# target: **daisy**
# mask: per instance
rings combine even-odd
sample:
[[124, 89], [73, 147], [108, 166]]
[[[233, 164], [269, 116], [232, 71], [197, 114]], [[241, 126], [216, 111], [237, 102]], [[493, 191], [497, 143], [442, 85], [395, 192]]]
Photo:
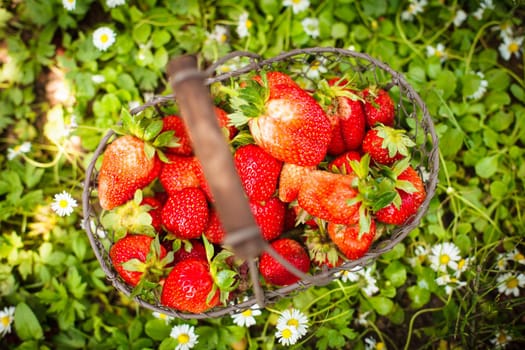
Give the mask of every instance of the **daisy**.
[[239, 37], [243, 38], [249, 35], [249, 29], [253, 26], [253, 22], [249, 19], [249, 15], [246, 11], [239, 16], [238, 23], [236, 31]]
[[520, 264], [525, 264], [525, 256], [515, 248], [514, 250], [505, 254], [505, 259], [514, 261]]
[[7, 156], [8, 160], [11, 160], [22, 154], [28, 153], [31, 149], [31, 143], [27, 141], [21, 144], [16, 146], [12, 148], [8, 148], [7, 152]]
[[512, 340], [512, 338], [507, 332], [503, 330], [499, 330], [495, 335], [496, 336], [489, 341], [494, 345], [495, 350], [496, 349], [500, 349], [505, 348], [508, 343]]
[[445, 291], [447, 295], [450, 295], [453, 291], [453, 290], [466, 286], [466, 282], [462, 281], [460, 281], [455, 277], [451, 277], [448, 273], [436, 278], [436, 283], [441, 286], [445, 286]]
[[11, 325], [14, 320], [14, 317], [15, 307], [11, 306], [10, 307], [6, 307], [2, 310], [0, 312], [0, 336], [5, 336], [6, 334], [11, 332]]
[[110, 8], [114, 8], [121, 5], [123, 5], [127, 2], [124, 0], [106, 0], [106, 5]]
[[327, 71], [326, 67], [324, 65], [325, 61], [321, 58], [320, 58], [313, 61], [308, 68], [306, 75], [309, 78], [313, 80], [319, 79], [321, 74], [326, 73]]
[[362, 275], [363, 279], [366, 283], [362, 290], [367, 296], [371, 296], [378, 292], [380, 290], [377, 286], [377, 282], [376, 278], [372, 275], [372, 269], [370, 268], [366, 268], [368, 269], [365, 269]]
[[298, 333], [296, 328], [292, 326], [287, 326], [277, 330], [274, 337], [278, 338], [279, 343], [286, 346], [293, 345], [297, 342], [300, 337]]
[[315, 18], [306, 18], [301, 21], [301, 22], [304, 32], [310, 36], [314, 38], [316, 38], [320, 35], [319, 28], [319, 20]]
[[412, 21], [414, 18], [418, 13], [422, 13], [424, 11], [424, 7], [428, 4], [426, 0], [411, 0], [409, 4], [407, 9], [401, 13], [401, 18], [406, 21]]
[[494, 5], [492, 1], [493, 0], [483, 0], [482, 2], [481, 0], [480, 7], [473, 13], [473, 17], [474, 17], [479, 20], [481, 20], [486, 9], [494, 9]]
[[383, 350], [387, 348], [383, 342], [378, 342], [372, 337], [368, 337], [364, 339], [365, 343], [365, 350], [375, 350], [373, 349], [379, 350]]
[[91, 79], [94, 84], [100, 84], [105, 82], [105, 76], [100, 74], [96, 74], [91, 76]]
[[415, 248], [414, 253], [414, 257], [410, 258], [409, 259], [409, 263], [414, 267], [419, 264], [419, 265], [425, 262], [430, 252], [428, 247], [421, 245], [420, 245]]
[[520, 274], [516, 274], [509, 272], [499, 276], [497, 279], [498, 285], [498, 290], [500, 294], [503, 293], [506, 295], [513, 295], [518, 298], [520, 292], [519, 288], [523, 288], [525, 285], [525, 275], [521, 273]]
[[457, 262], [461, 259], [460, 254], [459, 248], [453, 243], [446, 242], [439, 244], [435, 245], [431, 250], [431, 254], [429, 258], [431, 264], [431, 268], [437, 271], [447, 272], [447, 267], [457, 271]]
[[508, 263], [507, 256], [504, 254], [498, 254], [498, 256], [496, 260], [496, 266], [500, 271], [505, 270], [506, 270]]
[[353, 269], [340, 271], [336, 273], [336, 276], [340, 278], [342, 282], [346, 283], [347, 282], [357, 282], [360, 278], [360, 274], [361, 273], [357, 272], [362, 270], [362, 266], [356, 266], [352, 268]]
[[512, 57], [510, 56], [515, 55], [516, 59], [520, 57], [520, 50], [522, 49], [522, 45], [524, 37], [504, 37], [502, 42], [499, 47], [499, 51], [502, 58], [508, 61]]
[[193, 348], [198, 342], [198, 335], [196, 335], [194, 331], [194, 327], [187, 324], [177, 325], [173, 327], [170, 333], [171, 337], [177, 340], [178, 344], [174, 350], [187, 350]]
[[457, 268], [454, 274], [456, 278], [459, 278], [463, 272], [465, 272], [470, 265], [473, 258], [463, 258], [459, 260], [457, 264]]
[[460, 9], [456, 12], [453, 22], [456, 27], [458, 27], [466, 20], [467, 16], [466, 12], [461, 9]]
[[431, 46], [430, 45], [426, 47], [428, 57], [435, 57], [433, 56], [440, 58], [441, 62], [445, 61], [447, 57], [444, 45], [440, 43], [438, 43], [435, 47]]
[[214, 41], [215, 41], [221, 44], [226, 42], [228, 38], [228, 31], [227, 27], [220, 25], [216, 25], [213, 32], [208, 35], [208, 39]]
[[370, 313], [370, 311], [366, 311], [368, 312], [360, 313], [359, 313], [357, 318], [355, 322], [359, 325], [363, 326], [367, 326], [369, 322], [367, 318]]
[[62, 2], [65, 9], [69, 11], [71, 11], [75, 9], [76, 5], [76, 0], [63, 0]]
[[54, 200], [51, 206], [52, 210], [56, 212], [60, 216], [69, 216], [73, 211], [76, 206], [77, 208], [77, 202], [68, 192], [64, 191], [61, 193], [54, 195]]
[[306, 10], [309, 8], [310, 4], [309, 0], [284, 0], [283, 2], [283, 6], [288, 7], [292, 7], [292, 10], [294, 14], [296, 14]]
[[233, 322], [237, 325], [241, 327], [249, 327], [256, 324], [255, 316], [257, 316], [261, 315], [261, 310], [260, 312], [259, 307], [256, 303], [252, 307], [245, 310], [239, 313], [233, 314], [232, 316]]
[[480, 79], [478, 87], [476, 91], [472, 94], [466, 97], [469, 99], [477, 100], [479, 99], [486, 93], [488, 85], [488, 81], [484, 79], [485, 77], [483, 73], [481, 72], [477, 72], [476, 74]]
[[300, 310], [296, 309], [289, 309], [282, 312], [277, 321], [276, 329], [283, 330], [289, 328], [293, 328], [297, 333], [298, 339], [305, 335], [307, 333], [308, 325], [308, 320], [307, 316], [303, 314]]
[[166, 314], [155, 311], [152, 313], [154, 317], [165, 321], [166, 324], [168, 324], [175, 318]]
[[110, 28], [108, 27], [101, 27], [94, 31], [93, 36], [93, 43], [97, 49], [101, 50], [102, 51], [106, 51], [110, 46], [114, 44], [116, 36], [115, 32]]

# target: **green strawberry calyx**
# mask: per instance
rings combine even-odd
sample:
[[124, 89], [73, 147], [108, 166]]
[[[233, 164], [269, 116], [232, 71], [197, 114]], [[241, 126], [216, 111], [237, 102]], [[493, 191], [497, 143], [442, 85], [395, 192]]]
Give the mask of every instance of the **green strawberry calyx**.
[[269, 97], [268, 83], [265, 70], [260, 75], [261, 83], [254, 79], [251, 79], [244, 82], [245, 86], [241, 87], [237, 86], [236, 88], [230, 89], [230, 101], [233, 112], [229, 114], [230, 124], [238, 128], [239, 128], [248, 123], [250, 119], [256, 118], [263, 114], [266, 108], [265, 105]]
[[389, 157], [395, 157], [398, 153], [405, 157], [410, 156], [410, 149], [416, 145], [414, 141], [408, 137], [404, 129], [398, 129], [394, 128], [378, 123], [374, 128], [376, 131], [378, 136], [382, 138], [382, 148], [388, 150]]
[[219, 289], [220, 295], [220, 302], [224, 304], [228, 301], [230, 293], [238, 287], [239, 283], [238, 272], [232, 269], [227, 260], [233, 256], [234, 256], [233, 252], [223, 249], [215, 255], [214, 250], [214, 246], [207, 239], [204, 235], [202, 237], [206, 253], [210, 268], [210, 274], [214, 282], [212, 289], [208, 295], [206, 300], [209, 304]]

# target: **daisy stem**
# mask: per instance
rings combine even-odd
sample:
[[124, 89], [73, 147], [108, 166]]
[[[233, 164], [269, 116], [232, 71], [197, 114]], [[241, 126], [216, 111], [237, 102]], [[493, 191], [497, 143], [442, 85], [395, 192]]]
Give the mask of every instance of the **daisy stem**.
[[[330, 295], [330, 294], [342, 291], [345, 295], [347, 295], [346, 290], [351, 290], [356, 289], [360, 286], [357, 283], [346, 287], [342, 287], [337, 289], [333, 289], [313, 300], [305, 309], [309, 309], [320, 300]], [[347, 299], [343, 298], [335, 304], [334, 304], [330, 306], [331, 307], [342, 301], [346, 300]], [[321, 312], [317, 312], [313, 315], [320, 313]]]
[[482, 26], [480, 28], [476, 34], [466, 58], [465, 65], [465, 73], [469, 73], [470, 71], [470, 65], [476, 46], [477, 43], [480, 39], [486, 29], [491, 26], [500, 23], [497, 21], [491, 21], [487, 23], [486, 23]]
[[432, 308], [424, 309], [420, 310], [414, 314], [410, 320], [409, 324], [409, 328], [407, 334], [407, 339], [405, 345], [404, 350], [408, 350], [410, 347], [411, 338], [413, 333], [413, 330], [415, 319], [419, 316], [424, 313], [431, 312], [439, 311], [443, 308], [439, 307], [437, 308]]

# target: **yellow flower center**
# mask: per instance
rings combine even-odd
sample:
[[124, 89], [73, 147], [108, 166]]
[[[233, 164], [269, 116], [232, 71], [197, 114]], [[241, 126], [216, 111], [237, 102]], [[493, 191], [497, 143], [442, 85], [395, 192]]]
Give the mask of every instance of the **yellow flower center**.
[[220, 42], [222, 43], [226, 42], [227, 38], [227, 35], [223, 34], [222, 34], [219, 39]]
[[522, 254], [518, 252], [518, 253], [515, 254], [514, 259], [517, 261], [521, 261], [525, 259], [525, 256]]
[[509, 52], [514, 53], [518, 51], [519, 49], [519, 45], [515, 42], [513, 42], [508, 46]]
[[190, 338], [188, 335], [189, 334], [182, 333], [184, 334], [180, 334], [177, 338], [177, 339], [180, 345], [181, 344], [185, 344], [189, 342]]
[[507, 337], [505, 333], [504, 332], [500, 332], [497, 338], [497, 342], [502, 345], [507, 343]]
[[288, 339], [292, 337], [292, 331], [290, 329], [286, 328], [282, 331], [282, 333], [281, 334], [283, 339]]
[[8, 316], [3, 316], [0, 320], [0, 322], [3, 326], [5, 329], [10, 323], [10, 317]]
[[[445, 265], [447, 265], [448, 264], [450, 260], [450, 256], [446, 254], [442, 254], [441, 256], [440, 254], [440, 260], [439, 258], [440, 264]], [[437, 54], [436, 55], [437, 57]]]
[[302, 0], [293, 0], [291, 1], [295, 4], [300, 4]]
[[253, 26], [253, 22], [251, 20], [247, 19], [245, 23], [246, 28], [249, 29]]
[[291, 319], [287, 321], [287, 325], [297, 327], [299, 326], [299, 323], [297, 319]]
[[380, 350], [386, 349], [385, 344], [382, 342], [378, 342], [376, 345], [375, 349]]
[[466, 263], [466, 260], [465, 259], [461, 259], [458, 263], [458, 270], [462, 270], [464, 267]]
[[248, 317], [252, 316], [252, 310], [250, 309], [248, 309], [244, 311], [243, 310], [242, 314], [244, 317]]
[[413, 4], [410, 4], [408, 7], [407, 12], [408, 10], [408, 12], [413, 14], [415, 12], [416, 8], [417, 7]]
[[59, 201], [58, 204], [60, 208], [68, 208], [68, 201], [64, 199], [63, 199]]
[[102, 43], [106, 43], [109, 39], [108, 35], [106, 34], [102, 34], [100, 38], [100, 40]]
[[159, 313], [158, 316], [158, 318], [163, 320], [167, 319], [167, 315], [162, 313]]
[[75, 1], [76, 0], [68, 0], [68, 3], [73, 4]]
[[506, 283], [507, 287], [510, 289], [516, 288], [518, 286], [518, 282], [517, 278], [513, 277], [511, 278], [509, 278]]

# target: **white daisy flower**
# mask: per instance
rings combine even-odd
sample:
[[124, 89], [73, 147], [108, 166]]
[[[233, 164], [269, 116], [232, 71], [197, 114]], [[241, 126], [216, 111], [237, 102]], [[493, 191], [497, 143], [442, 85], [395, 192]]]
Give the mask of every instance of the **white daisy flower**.
[[106, 81], [105, 76], [100, 74], [96, 74], [91, 76], [91, 79], [94, 84], [100, 84]]
[[481, 72], [477, 72], [476, 74], [480, 79], [479, 85], [477, 90], [472, 94], [466, 97], [469, 99], [476, 100], [480, 99], [485, 93], [486, 93], [488, 85], [488, 81], [484, 79], [485, 77], [483, 73]]
[[441, 286], [445, 286], [445, 291], [449, 296], [453, 291], [453, 290], [466, 286], [466, 282], [458, 280], [456, 277], [453, 277], [448, 274], [444, 274], [437, 278], [436, 279], [436, 283]]
[[106, 0], [106, 5], [110, 8], [114, 8], [121, 5], [123, 5], [127, 2], [124, 0]]
[[379, 292], [379, 288], [377, 286], [377, 280], [372, 274], [372, 269], [370, 268], [366, 268], [363, 273], [363, 275], [362, 273], [363, 279], [366, 283], [366, 284], [362, 289], [364, 293], [368, 296], [371, 296]]
[[498, 256], [496, 259], [496, 266], [498, 270], [502, 271], [507, 269], [508, 261], [506, 254], [498, 254]]
[[11, 160], [22, 154], [24, 154], [28, 153], [31, 149], [31, 143], [27, 141], [21, 144], [16, 146], [12, 148], [8, 148], [7, 152], [7, 156], [8, 160]]
[[301, 22], [304, 32], [313, 38], [317, 38], [320, 34], [319, 29], [319, 20], [315, 18], [311, 18], [310, 17], [303, 19]]
[[357, 318], [355, 322], [359, 325], [363, 326], [367, 326], [369, 322], [367, 318], [370, 313], [370, 311], [366, 311], [368, 312], [360, 313], [359, 313]]
[[308, 0], [284, 0], [283, 2], [283, 6], [288, 7], [292, 7], [292, 10], [294, 14], [295, 14], [299, 13], [308, 9], [310, 5], [310, 1]]
[[431, 255], [429, 256], [429, 260], [431, 264], [431, 268], [437, 271], [447, 272], [447, 267], [457, 271], [458, 262], [461, 258], [459, 249], [454, 243], [446, 242], [439, 244], [435, 245], [431, 250]]
[[406, 10], [401, 13], [401, 19], [405, 21], [413, 21], [414, 17], [419, 13], [421, 13], [424, 11], [424, 7], [428, 4], [426, 0], [411, 0]]
[[220, 25], [216, 25], [214, 28], [213, 32], [208, 34], [208, 40], [213, 41], [215, 41], [221, 44], [226, 42], [228, 38], [228, 29], [226, 26]]
[[336, 273], [336, 276], [340, 278], [342, 282], [346, 283], [349, 282], [357, 282], [360, 278], [361, 274], [358, 272], [364, 269], [360, 266], [356, 266], [349, 270], [343, 270]]
[[433, 56], [440, 58], [441, 62], [445, 61], [447, 57], [445, 46], [441, 43], [438, 43], [435, 47], [430, 45], [426, 47], [428, 57], [435, 57]]
[[300, 338], [296, 328], [292, 326], [287, 326], [280, 329], [279, 328], [275, 334], [275, 336], [280, 344], [285, 346], [294, 345]]
[[111, 28], [107, 27], [100, 27], [94, 31], [93, 36], [93, 43], [96, 48], [102, 51], [106, 51], [111, 45], [113, 45], [116, 39], [116, 34]]
[[168, 324], [175, 318], [166, 314], [155, 311], [152, 314], [154, 317], [165, 321], [166, 324]]
[[73, 212], [75, 207], [77, 207], [77, 202], [68, 192], [64, 191], [61, 193], [54, 195], [54, 200], [51, 205], [51, 209], [55, 212], [60, 216], [69, 216]]
[[326, 73], [327, 69], [324, 65], [326, 61], [323, 57], [319, 57], [321, 58], [316, 59], [312, 62], [310, 64], [306, 73], [307, 77], [313, 80], [316, 80], [320, 78], [321, 74]]
[[490, 341], [494, 346], [494, 349], [501, 349], [505, 348], [512, 339], [512, 338], [507, 332], [503, 330], [499, 330], [495, 335]]
[[71, 11], [75, 9], [76, 5], [76, 0], [63, 0], [62, 2], [65, 9], [69, 11]]
[[484, 0], [480, 2], [480, 7], [472, 14], [474, 18], [478, 19], [476, 20], [481, 20], [483, 17], [485, 10], [492, 9], [494, 9], [494, 5], [492, 1], [493, 0]]
[[466, 12], [461, 9], [459, 9], [456, 13], [454, 18], [453, 21], [454, 25], [457, 27], [461, 26], [462, 23], [466, 20], [467, 16]]
[[375, 338], [371, 337], [368, 337], [364, 339], [365, 345], [365, 350], [385, 350], [386, 348], [385, 344], [382, 342], [377, 342]]
[[276, 329], [281, 330], [289, 327], [294, 328], [297, 332], [299, 339], [307, 333], [308, 325], [308, 317], [299, 310], [294, 308], [295, 309], [289, 309], [282, 312], [277, 321]]
[[419, 265], [425, 262], [430, 252], [429, 248], [425, 246], [421, 245], [418, 245], [414, 250], [414, 257], [410, 258], [409, 259], [409, 263], [410, 263], [412, 267], [414, 267], [419, 264]]
[[506, 261], [507, 260], [516, 262], [520, 264], [525, 264], [525, 257], [516, 247], [514, 250], [505, 254]]
[[246, 37], [249, 35], [249, 31], [252, 26], [253, 26], [253, 22], [249, 19], [249, 15], [246, 11], [239, 16], [239, 17], [236, 31], [239, 37], [242, 38]]
[[457, 264], [457, 268], [454, 274], [456, 278], [459, 278], [463, 272], [464, 272], [467, 270], [471, 263], [474, 259], [475, 258], [472, 257], [468, 258], [463, 258], [459, 260]]
[[523, 288], [525, 285], [525, 275], [521, 273], [517, 274], [511, 273], [513, 272], [509, 272], [499, 276], [497, 279], [498, 285], [498, 290], [500, 294], [511, 295], [511, 294], [518, 298], [520, 292], [519, 288]]
[[261, 310], [260, 310], [258, 305], [255, 303], [252, 307], [247, 309], [243, 311], [232, 315], [233, 322], [238, 326], [243, 327], [248, 327], [252, 326], [256, 324], [255, 316], [257, 316], [261, 315]]
[[499, 51], [502, 58], [508, 61], [513, 54], [516, 58], [520, 58], [520, 50], [522, 50], [522, 46], [524, 37], [504, 37], [502, 42], [499, 47]]
[[198, 335], [196, 335], [194, 331], [194, 327], [187, 324], [177, 325], [173, 327], [170, 333], [171, 337], [177, 340], [178, 344], [175, 348], [175, 350], [188, 350], [194, 347], [198, 342]]
[[6, 334], [11, 332], [11, 324], [13, 323], [14, 319], [15, 307], [11, 306], [7, 307], [4, 307], [4, 309], [0, 311], [0, 336], [5, 336]]

